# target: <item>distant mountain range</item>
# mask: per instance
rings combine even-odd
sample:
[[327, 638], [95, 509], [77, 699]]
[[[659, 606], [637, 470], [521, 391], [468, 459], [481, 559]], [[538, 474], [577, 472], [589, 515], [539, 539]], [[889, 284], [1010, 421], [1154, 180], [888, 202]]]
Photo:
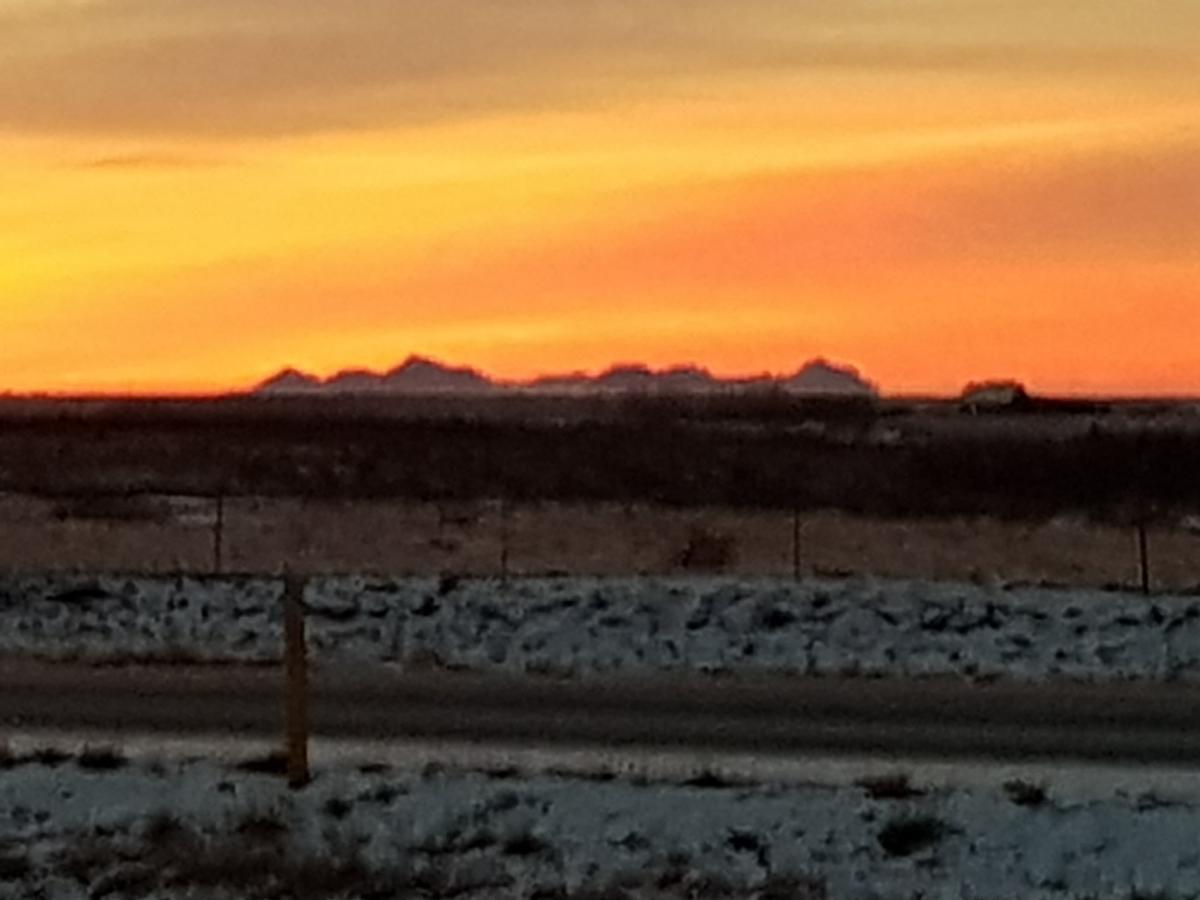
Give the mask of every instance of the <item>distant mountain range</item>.
[[358, 369], [346, 370], [324, 379], [288, 367], [260, 384], [254, 392], [269, 395], [412, 394], [476, 394], [512, 392], [558, 394], [618, 393], [653, 394], [706, 393], [736, 390], [777, 389], [792, 393], [817, 396], [877, 396], [877, 387], [852, 367], [834, 364], [822, 359], [810, 360], [792, 375], [721, 379], [701, 367], [685, 366], [656, 370], [640, 364], [617, 365], [595, 376], [580, 373], [546, 376], [525, 382], [496, 381], [474, 368], [452, 366], [414, 355], [399, 366], [381, 373]]

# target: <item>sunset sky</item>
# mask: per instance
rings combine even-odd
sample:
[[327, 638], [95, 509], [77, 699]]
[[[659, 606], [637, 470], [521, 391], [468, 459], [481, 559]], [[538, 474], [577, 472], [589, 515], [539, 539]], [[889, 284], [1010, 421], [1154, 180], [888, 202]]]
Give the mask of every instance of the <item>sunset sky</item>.
[[702, 364], [724, 375], [793, 371], [816, 355], [855, 365], [889, 392], [954, 392], [977, 377], [1018, 377], [1043, 392], [1200, 394], [1200, 2], [1192, 0], [111, 0], [0, 0], [0, 391], [211, 391], [249, 386], [287, 364], [325, 375], [346, 367], [389, 368], [415, 352], [514, 378], [628, 362]]

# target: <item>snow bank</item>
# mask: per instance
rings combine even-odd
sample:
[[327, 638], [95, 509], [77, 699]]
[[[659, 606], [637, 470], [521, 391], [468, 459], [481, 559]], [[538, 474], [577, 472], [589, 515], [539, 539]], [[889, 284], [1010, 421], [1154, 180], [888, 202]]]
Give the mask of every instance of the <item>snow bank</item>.
[[268, 578], [236, 578], [226, 579], [148, 576], [36, 574], [0, 576], [0, 652], [27, 653], [56, 657], [118, 658], [271, 660], [280, 658], [282, 643], [281, 583]]
[[[98, 772], [68, 762], [53, 768], [29, 763], [0, 770], [0, 898], [125, 896], [120, 885], [137, 886], [133, 896], [214, 896], [224, 879], [264, 878], [264, 866], [314, 876], [313, 860], [345, 866], [353, 859], [357, 882], [422, 889], [424, 896], [503, 897], [561, 896], [619, 886], [631, 892], [609, 896], [721, 896], [993, 898], [1191, 896], [1200, 890], [1200, 857], [1195, 848], [1200, 806], [1126, 794], [1079, 802], [1011, 784], [1003, 789], [883, 790], [903, 782], [880, 781], [874, 786], [651, 784], [550, 776], [525, 778], [477, 773], [344, 768], [321, 771], [309, 789], [290, 793], [278, 778], [245, 774], [208, 763], [181, 763]], [[205, 894], [185, 893], [191, 879], [204, 879]], [[204, 863], [221, 859], [223, 870]]]
[[[306, 592], [310, 643], [314, 657], [583, 676], [610, 671], [770, 672], [783, 674], [1002, 677], [1031, 680], [1061, 677], [1086, 680], [1191, 679], [1200, 676], [1200, 597], [965, 584], [918, 581], [574, 578], [497, 581], [339, 576], [312, 579]], [[0, 578], [0, 652], [61, 656], [278, 660], [281, 646], [280, 584], [268, 578], [164, 578], [54, 574]]]

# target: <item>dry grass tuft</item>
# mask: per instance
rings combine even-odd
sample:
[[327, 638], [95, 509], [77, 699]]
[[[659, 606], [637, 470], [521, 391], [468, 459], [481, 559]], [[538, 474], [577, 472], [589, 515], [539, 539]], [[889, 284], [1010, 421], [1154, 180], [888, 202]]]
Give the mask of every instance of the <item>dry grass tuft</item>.
[[288, 828], [285, 822], [279, 817], [262, 813], [249, 813], [240, 820], [235, 829], [238, 836], [252, 842], [262, 845], [274, 845], [282, 842], [288, 833]]
[[726, 789], [740, 786], [739, 782], [711, 769], [704, 769], [682, 782], [683, 786], [704, 789]]
[[768, 880], [759, 891], [758, 900], [828, 900], [829, 895], [826, 883], [818, 879], [775, 877]]
[[674, 565], [687, 571], [720, 572], [725, 571], [735, 564], [737, 557], [737, 539], [732, 535], [703, 526], [693, 526], [689, 532], [686, 543], [674, 559]]
[[338, 821], [344, 820], [349, 815], [354, 806], [347, 800], [337, 797], [331, 797], [323, 804], [323, 810], [325, 814]]
[[1003, 789], [1008, 799], [1017, 806], [1035, 808], [1044, 805], [1048, 799], [1047, 791], [1044, 785], [1028, 782], [1018, 779], [1004, 782]]
[[[249, 897], [287, 897], [304, 900], [354, 896], [390, 896], [407, 883], [402, 873], [373, 873], [354, 849], [339, 854], [337, 859], [297, 858], [285, 845], [283, 825], [265, 817], [248, 817], [227, 833], [215, 835], [197, 833], [164, 811], [150, 819], [141, 831], [141, 844], [130, 844], [129, 836], [92, 834], [65, 849], [54, 862], [55, 871], [90, 887], [91, 896], [154, 896], [166, 894], [221, 891]], [[29, 870], [20, 868], [23, 878]]]
[[910, 776], [906, 773], [895, 773], [881, 776], [871, 776], [862, 778], [856, 781], [855, 785], [861, 788], [869, 799], [878, 800], [900, 800], [923, 796], [925, 792], [912, 786]]
[[262, 757], [251, 758], [238, 763], [233, 767], [238, 771], [256, 774], [264, 774], [282, 776], [287, 774], [288, 766], [286, 754], [275, 752]]
[[527, 832], [515, 836], [505, 841], [502, 846], [502, 853], [509, 856], [524, 857], [539, 855], [547, 852], [550, 848], [546, 842], [532, 833]]

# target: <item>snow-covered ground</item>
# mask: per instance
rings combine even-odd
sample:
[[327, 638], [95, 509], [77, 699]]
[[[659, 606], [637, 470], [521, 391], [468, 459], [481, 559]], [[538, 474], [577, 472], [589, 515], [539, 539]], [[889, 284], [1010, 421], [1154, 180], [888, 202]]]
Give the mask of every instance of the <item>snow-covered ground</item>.
[[1200, 892], [1200, 852], [1196, 848], [1200, 802], [1145, 793], [1081, 797], [1030, 781], [971, 787], [930, 786], [885, 772], [860, 784], [731, 784], [715, 778], [660, 782], [614, 777], [342, 766], [319, 769], [311, 787], [291, 793], [276, 776], [239, 772], [225, 762], [122, 762], [96, 753], [87, 760], [15, 757], [0, 766], [0, 898], [246, 897], [407, 896], [513, 897], [556, 896], [870, 898], [1184, 897]]
[[[332, 576], [312, 579], [306, 592], [310, 647], [317, 658], [583, 676], [610, 671], [734, 671], [809, 674], [1106, 679], [1192, 679], [1200, 677], [1200, 596], [1179, 594], [1148, 597], [1130, 593], [920, 581], [735, 579], [569, 578], [512, 581]], [[0, 577], [0, 653], [107, 659], [278, 660], [281, 641], [280, 582], [269, 578], [208, 578], [54, 574], [31, 574]]]

